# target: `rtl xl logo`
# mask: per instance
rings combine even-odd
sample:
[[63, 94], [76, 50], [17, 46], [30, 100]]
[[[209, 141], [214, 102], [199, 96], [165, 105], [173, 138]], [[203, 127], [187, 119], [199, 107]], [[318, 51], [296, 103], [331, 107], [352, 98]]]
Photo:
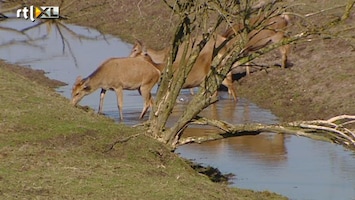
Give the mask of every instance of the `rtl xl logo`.
[[32, 6], [28, 6], [30, 7], [25, 7], [21, 9], [18, 9], [16, 14], [17, 18], [23, 17], [25, 20], [30, 19], [32, 22], [35, 21], [35, 18], [46, 19], [55, 19], [59, 18], [59, 7], [57, 6], [38, 6], [40, 7]]

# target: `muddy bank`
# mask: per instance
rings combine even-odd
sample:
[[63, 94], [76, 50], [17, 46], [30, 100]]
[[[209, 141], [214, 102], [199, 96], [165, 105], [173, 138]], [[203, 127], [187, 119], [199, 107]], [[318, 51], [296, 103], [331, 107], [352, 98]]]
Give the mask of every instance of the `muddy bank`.
[[8, 71], [10, 71], [19, 74], [19, 75], [24, 77], [43, 86], [49, 87], [52, 88], [56, 88], [58, 87], [67, 85], [66, 83], [56, 80], [50, 79], [46, 76], [45, 75], [46, 72], [42, 70], [35, 70], [29, 67], [25, 67], [12, 64], [10, 64], [2, 60], [0, 60], [0, 67]]
[[[260, 71], [252, 74], [239, 80], [237, 87], [240, 95], [245, 96], [253, 101], [262, 107], [271, 109], [273, 113], [280, 117], [285, 121], [302, 120], [323, 119], [327, 119], [338, 115], [355, 113], [355, 76], [353, 63], [355, 62], [355, 52], [350, 43], [340, 39], [317, 39], [313, 41], [293, 45], [290, 61], [292, 66], [285, 70], [278, 68], [274, 68], [264, 71]], [[258, 62], [270, 63], [275, 62], [270, 58], [263, 58]], [[274, 51], [274, 57], [277, 63], [278, 54]]]

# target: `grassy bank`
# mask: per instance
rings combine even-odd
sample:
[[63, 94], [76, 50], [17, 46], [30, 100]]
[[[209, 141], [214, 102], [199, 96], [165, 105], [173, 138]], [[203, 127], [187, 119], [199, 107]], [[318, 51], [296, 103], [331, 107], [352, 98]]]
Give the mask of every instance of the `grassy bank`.
[[[206, 177], [198, 174], [186, 163], [159, 143], [143, 134], [143, 130], [136, 128], [131, 128], [118, 124], [111, 120], [91, 112], [87, 112], [70, 105], [68, 100], [58, 94], [47, 86], [41, 85], [9, 70], [12, 66], [0, 61], [0, 97], [1, 101], [0, 108], [0, 197], [4, 199], [132, 199], [280, 199], [283, 197], [267, 192], [255, 192], [230, 188], [226, 185], [213, 183]], [[127, 141], [114, 143], [132, 136], [136, 136]]]
[[[50, 88], [58, 84], [43, 78], [42, 72], [32, 74], [33, 71], [0, 61], [0, 103], [0, 197], [4, 199], [152, 199], [286, 199], [271, 192], [256, 192], [249, 190], [242, 190], [211, 182], [206, 176], [197, 173], [183, 160], [171, 152], [163, 145], [144, 135], [144, 130], [126, 127], [102, 116], [76, 108], [70, 105], [68, 100], [58, 94]], [[68, 22], [86, 25], [91, 22], [90, 26], [112, 34], [117, 34], [114, 24], [119, 24], [129, 20], [129, 15], [121, 22], [117, 23], [116, 19], [107, 16], [123, 18], [116, 15], [111, 5], [85, 1], [73, 1], [63, 6], [63, 14], [68, 16]], [[23, 1], [6, 1], [5, 6], [11, 7]], [[45, 4], [57, 5], [58, 1], [49, 1]], [[34, 1], [30, 4], [43, 5]], [[118, 6], [114, 6], [120, 9], [129, 9]], [[128, 40], [130, 37], [122, 37]]]
[[[160, 144], [144, 135], [142, 130], [122, 126], [104, 117], [69, 106], [69, 101], [47, 87], [9, 71], [5, 66], [9, 64], [0, 62], [0, 111], [0, 196], [6, 199], [32, 199], [36, 198], [59, 199], [67, 198], [80, 199], [250, 199], [283, 199], [279, 196], [268, 192], [262, 193], [229, 188], [225, 185], [216, 184], [209, 181], [207, 177], [197, 174], [183, 161]], [[354, 114], [355, 80], [353, 71], [354, 55], [353, 47], [342, 40], [320, 39], [293, 46], [293, 51], [291, 56], [292, 68], [285, 70], [276, 69], [265, 72], [258, 72], [235, 83], [240, 94], [251, 99], [266, 108], [272, 109], [274, 113], [286, 120], [326, 118], [338, 114]], [[143, 40], [151, 47], [160, 48], [167, 45], [173, 30], [171, 13], [160, 0], [142, 1], [111, 1], [101, 2], [80, 0], [78, 1], [65, 1], [62, 7], [62, 14], [68, 17], [67, 23], [73, 23], [98, 29], [103, 32], [120, 37], [129, 42], [133, 42], [135, 37]], [[270, 56], [260, 60], [272, 63], [280, 57], [274, 51]], [[113, 142], [138, 134], [126, 142], [118, 143], [111, 149]], [[45, 1], [49, 5], [58, 5], [58, 1]], [[43, 1], [31, 1], [31, 4], [43, 5]], [[10, 6], [22, 1], [10, 1], [6, 4]]]

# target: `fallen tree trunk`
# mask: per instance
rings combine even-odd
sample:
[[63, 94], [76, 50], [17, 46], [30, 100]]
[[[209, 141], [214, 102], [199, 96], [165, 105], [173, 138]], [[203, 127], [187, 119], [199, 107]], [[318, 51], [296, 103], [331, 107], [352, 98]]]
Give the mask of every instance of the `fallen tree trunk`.
[[352, 149], [355, 150], [355, 131], [347, 127], [355, 124], [355, 115], [341, 115], [325, 120], [299, 121], [281, 124], [273, 124], [269, 125], [263, 124], [240, 124], [234, 125], [224, 121], [209, 119], [202, 117], [196, 117], [191, 123], [193, 124], [208, 125], [216, 127], [223, 131], [220, 133], [212, 134], [204, 136], [195, 136], [183, 138], [180, 139], [177, 145], [181, 145], [189, 143], [198, 143], [232, 137], [247, 135], [256, 135], [263, 132], [269, 132], [285, 134], [291, 134], [299, 136], [302, 136], [314, 139], [327, 141], [340, 144]]

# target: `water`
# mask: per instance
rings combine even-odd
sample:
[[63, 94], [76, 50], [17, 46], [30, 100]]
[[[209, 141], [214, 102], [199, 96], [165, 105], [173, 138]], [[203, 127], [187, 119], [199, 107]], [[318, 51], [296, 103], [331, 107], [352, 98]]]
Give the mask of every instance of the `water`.
[[[33, 40], [25, 43], [23, 41], [28, 39], [26, 35], [12, 31], [0, 30], [0, 44], [13, 43], [13, 44], [0, 47], [0, 53], [1, 57], [12, 63], [28, 66], [35, 69], [43, 69], [47, 72], [50, 72], [46, 75], [50, 78], [60, 80], [69, 84], [57, 90], [62, 93], [65, 97], [70, 98], [70, 90], [77, 76], [81, 76], [86, 77], [106, 59], [110, 57], [120, 57], [127, 56], [130, 51], [131, 45], [124, 43], [119, 39], [108, 36], [105, 37], [95, 30], [72, 25], [66, 26], [76, 33], [87, 33], [87, 35], [76, 35], [72, 34], [64, 28], [59, 29], [65, 35], [68, 42], [63, 43], [58, 29], [52, 26], [49, 32], [47, 24], [44, 24], [25, 33]], [[34, 22], [18, 19], [20, 20], [7, 20], [0, 23], [1, 27], [8, 27], [19, 30], [25, 27], [33, 26]], [[83, 98], [82, 105], [87, 105], [95, 108], [99, 99], [99, 90], [87, 98]], [[115, 107], [117, 110], [117, 104], [112, 102], [117, 98], [108, 91], [107, 100], [104, 108], [107, 112]]]
[[301, 137], [270, 134], [265, 133], [257, 136], [245, 136], [237, 138], [229, 139], [219, 142], [212, 142], [201, 145], [195, 144], [187, 145], [178, 149], [178, 152], [185, 157], [206, 165], [210, 165], [216, 167], [226, 174], [232, 172], [236, 175], [232, 181], [234, 186], [262, 191], [267, 190], [283, 194], [292, 199], [355, 199], [354, 162], [354, 154], [351, 152], [346, 152], [340, 147], [333, 144], [318, 141], [314, 141]]
[[[200, 144], [191, 144], [178, 147], [177, 152], [183, 157], [192, 159], [199, 163], [219, 168], [223, 173], [232, 173], [236, 175], [231, 186], [256, 190], [268, 190], [282, 194], [292, 199], [355, 199], [355, 153], [344, 150], [341, 146], [294, 136], [270, 133], [264, 133], [255, 136], [245, 136], [232, 138]], [[65, 25], [73, 31], [82, 35], [76, 35], [62, 27], [61, 31], [67, 42], [62, 43], [60, 34], [56, 28], [52, 26], [50, 33], [45, 25], [27, 31], [25, 35], [13, 30], [4, 29], [4, 27], [20, 30], [35, 24], [22, 19], [16, 20], [7, 20], [0, 22], [0, 58], [5, 59], [9, 62], [44, 70], [48, 72], [47, 76], [68, 83], [68, 85], [57, 89], [63, 96], [70, 98], [70, 90], [77, 76], [86, 77], [100, 65], [106, 59], [112, 57], [124, 57], [128, 55], [132, 46], [118, 39], [108, 35], [104, 36], [92, 29], [71, 25]], [[205, 110], [202, 115], [208, 117], [225, 120], [231, 123], [277, 123], [278, 118], [268, 111], [259, 107], [246, 99], [242, 98], [236, 103], [228, 99], [228, 94], [220, 91], [220, 101]], [[137, 91], [124, 91], [124, 101], [123, 114], [125, 118], [123, 123], [131, 125], [143, 122], [137, 119], [141, 111], [143, 102]], [[115, 92], [108, 92], [105, 100], [103, 112], [107, 115], [118, 120], [118, 115]], [[172, 117], [168, 123], [171, 126], [184, 109], [186, 104], [191, 98], [188, 91], [183, 91], [179, 97], [180, 101], [175, 108]], [[219, 130], [195, 125], [184, 131], [184, 136], [199, 135], [214, 133]], [[99, 101], [99, 90], [83, 99], [80, 104], [97, 109]], [[157, 88], [153, 88], [154, 95]], [[29, 43], [28, 38], [32, 39]]]

